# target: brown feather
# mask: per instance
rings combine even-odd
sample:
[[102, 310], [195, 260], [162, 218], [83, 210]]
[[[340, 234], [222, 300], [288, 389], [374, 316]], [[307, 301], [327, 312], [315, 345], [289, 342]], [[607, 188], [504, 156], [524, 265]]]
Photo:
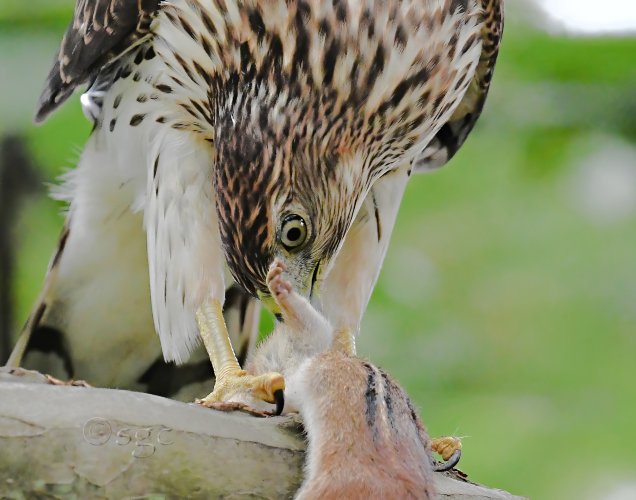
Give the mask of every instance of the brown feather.
[[425, 171], [443, 166], [451, 159], [464, 143], [480, 116], [488, 94], [498, 55], [504, 25], [503, 16], [503, 0], [481, 0], [482, 13], [484, 24], [481, 32], [482, 36], [482, 47], [479, 65], [469, 88], [450, 121], [446, 123], [435, 137], [415, 160], [414, 165], [415, 171]]
[[148, 33], [153, 15], [159, 9], [159, 0], [78, 0], [75, 9], [74, 16], [65, 34], [37, 106], [35, 121], [41, 122], [73, 93], [75, 88], [91, 78], [105, 64], [118, 56], [136, 40]]

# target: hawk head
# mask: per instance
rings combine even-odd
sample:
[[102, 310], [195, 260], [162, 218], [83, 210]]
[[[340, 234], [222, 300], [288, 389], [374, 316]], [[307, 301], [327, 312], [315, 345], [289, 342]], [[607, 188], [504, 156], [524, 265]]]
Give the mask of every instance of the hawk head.
[[221, 236], [228, 264], [235, 279], [250, 293], [258, 295], [267, 302], [268, 292], [265, 279], [270, 264], [276, 256], [284, 260], [295, 289], [309, 297], [319, 292], [320, 277], [329, 269], [331, 261], [338, 250], [368, 189], [370, 178], [363, 164], [364, 153], [343, 141], [344, 127], [328, 125], [330, 119], [319, 99], [299, 99], [278, 103], [261, 103], [240, 108], [219, 113], [215, 122], [216, 154], [215, 184]]
[[173, 80], [197, 95], [181, 106], [203, 123], [199, 128], [213, 127], [214, 180], [221, 237], [229, 268], [237, 281], [248, 291], [267, 300], [266, 273], [274, 257], [284, 259], [294, 288], [305, 295], [316, 294], [373, 182], [383, 174], [413, 159], [451, 116], [470, 84], [480, 56], [480, 16], [476, 0], [459, 2], [455, 0], [374, 2], [305, 0], [254, 0], [235, 4], [214, 2], [193, 14], [175, 5], [163, 8], [170, 21], [165, 30], [181, 30], [180, 35], [165, 38], [190, 44], [191, 59], [177, 55], [168, 43], [166, 54]]

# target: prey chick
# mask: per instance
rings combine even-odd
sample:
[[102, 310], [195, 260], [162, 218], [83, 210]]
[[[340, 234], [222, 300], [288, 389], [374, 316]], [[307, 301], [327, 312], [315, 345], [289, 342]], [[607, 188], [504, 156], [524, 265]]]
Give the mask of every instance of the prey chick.
[[391, 377], [370, 363], [331, 348], [334, 338], [334, 330], [325, 318], [317, 312], [305, 298], [296, 293], [284, 275], [284, 264], [277, 260], [271, 266], [267, 279], [268, 286], [281, 311], [282, 321], [248, 361], [247, 370], [254, 374], [276, 371], [284, 375], [286, 382], [285, 412], [300, 411], [308, 437], [308, 445], [304, 482], [296, 495], [297, 499], [435, 498], [430, 439], [407, 394]]

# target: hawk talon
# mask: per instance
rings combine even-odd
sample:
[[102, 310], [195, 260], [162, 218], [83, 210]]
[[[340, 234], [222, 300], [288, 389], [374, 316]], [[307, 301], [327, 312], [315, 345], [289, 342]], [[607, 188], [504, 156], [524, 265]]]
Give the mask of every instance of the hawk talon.
[[238, 394], [248, 394], [252, 397], [276, 405], [277, 411], [281, 401], [284, 406], [284, 397], [282, 394], [285, 388], [285, 382], [282, 375], [274, 372], [257, 375], [251, 375], [242, 369], [237, 372], [220, 376], [216, 380], [213, 392], [204, 398], [197, 401], [205, 406], [209, 406], [216, 403], [230, 402], [233, 397]]
[[48, 383], [52, 385], [63, 386], [83, 387], [88, 388], [92, 388], [92, 386], [83, 380], [79, 380], [71, 379], [67, 381], [64, 381], [48, 374], [45, 375]]
[[453, 454], [448, 461], [442, 462], [436, 462], [433, 468], [435, 472], [443, 472], [448, 471], [454, 468], [460, 461], [462, 452], [460, 448], [453, 453]]
[[277, 416], [281, 415], [283, 411], [285, 405], [284, 390], [280, 389], [276, 391], [275, 390], [274, 395], [276, 405], [276, 409], [274, 414]]
[[243, 403], [237, 402], [207, 402], [203, 399], [196, 399], [194, 404], [200, 405], [213, 410], [224, 412], [229, 412], [238, 411], [250, 414], [250, 415], [258, 417], [267, 417], [274, 416], [273, 412], [263, 410], [259, 410]]
[[203, 399], [195, 399], [194, 403], [214, 410], [227, 412], [234, 411], [241, 411], [256, 416], [262, 417], [277, 416], [281, 416], [285, 404], [284, 389], [278, 389], [274, 391], [273, 396], [275, 407], [274, 411], [259, 410], [244, 403], [231, 401], [224, 401], [220, 400], [214, 401], [211, 397], [214, 393]]
[[460, 439], [456, 437], [448, 436], [433, 439], [431, 443], [431, 449], [442, 457], [443, 462], [436, 462], [433, 469], [438, 472], [451, 470], [460, 461], [462, 449], [462, 444]]

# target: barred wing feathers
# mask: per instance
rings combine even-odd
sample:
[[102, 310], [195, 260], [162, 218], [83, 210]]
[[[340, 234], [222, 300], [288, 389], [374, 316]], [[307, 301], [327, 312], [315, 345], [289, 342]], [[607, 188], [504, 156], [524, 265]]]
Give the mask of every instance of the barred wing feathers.
[[135, 42], [149, 32], [152, 19], [159, 6], [159, 0], [77, 0], [73, 18], [65, 34], [47, 79], [36, 109], [36, 121], [41, 122], [70, 96], [77, 86], [94, 77], [103, 65], [116, 58]]
[[416, 171], [426, 171], [444, 166], [451, 159], [464, 143], [480, 116], [484, 106], [488, 93], [499, 51], [500, 43], [503, 31], [503, 0], [481, 0], [484, 24], [481, 31], [482, 37], [482, 45], [480, 59], [476, 72], [470, 85], [460, 104], [449, 121], [443, 126], [433, 139], [416, 159], [413, 166]]

